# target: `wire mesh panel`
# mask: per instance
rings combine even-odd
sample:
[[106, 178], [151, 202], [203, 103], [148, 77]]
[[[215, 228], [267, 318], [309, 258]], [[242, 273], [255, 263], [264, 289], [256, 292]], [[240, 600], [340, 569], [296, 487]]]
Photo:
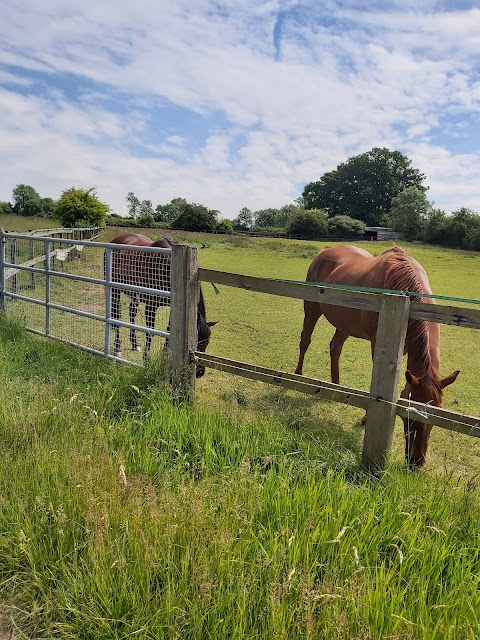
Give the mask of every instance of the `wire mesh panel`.
[[140, 363], [153, 334], [161, 336], [151, 344], [154, 350], [162, 349], [166, 336], [169, 319], [171, 249], [167, 247], [130, 247], [121, 250], [117, 245], [51, 237], [47, 238], [23, 234], [2, 234], [2, 248], [0, 256], [0, 278], [3, 306], [7, 303], [10, 311], [23, 318], [28, 329], [41, 334], [60, 339], [107, 356]]

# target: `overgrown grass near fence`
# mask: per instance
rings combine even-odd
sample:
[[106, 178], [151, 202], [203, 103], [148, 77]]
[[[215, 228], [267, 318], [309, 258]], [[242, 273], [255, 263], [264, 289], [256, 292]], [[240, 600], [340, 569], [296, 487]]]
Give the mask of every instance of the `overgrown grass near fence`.
[[477, 638], [480, 633], [480, 505], [477, 479], [454, 482], [449, 477], [433, 478], [392, 467], [379, 483], [358, 472], [352, 451], [329, 446], [302, 430], [288, 428], [274, 417], [249, 421], [231, 413], [172, 406], [164, 386], [161, 362], [152, 363], [147, 369], [124, 368], [25, 333], [17, 322], [0, 321], [0, 634], [15, 630], [12, 638], [183, 638], [322, 638], [412, 638], [431, 639]]

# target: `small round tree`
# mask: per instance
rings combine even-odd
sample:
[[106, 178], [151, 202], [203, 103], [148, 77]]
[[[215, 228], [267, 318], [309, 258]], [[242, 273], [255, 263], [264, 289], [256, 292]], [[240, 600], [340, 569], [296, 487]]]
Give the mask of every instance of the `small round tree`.
[[63, 192], [58, 202], [56, 213], [64, 227], [69, 227], [96, 226], [100, 227], [105, 226], [107, 212], [109, 211], [109, 207], [98, 199], [94, 189], [85, 190], [72, 187]]
[[299, 210], [292, 218], [286, 230], [288, 234], [298, 235], [305, 239], [319, 239], [323, 237], [327, 234], [328, 226], [328, 216], [323, 210], [315, 209], [310, 210]]
[[365, 232], [366, 227], [365, 223], [360, 220], [357, 220], [346, 215], [338, 215], [328, 220], [328, 233], [330, 238], [347, 239], [358, 239], [362, 237]]

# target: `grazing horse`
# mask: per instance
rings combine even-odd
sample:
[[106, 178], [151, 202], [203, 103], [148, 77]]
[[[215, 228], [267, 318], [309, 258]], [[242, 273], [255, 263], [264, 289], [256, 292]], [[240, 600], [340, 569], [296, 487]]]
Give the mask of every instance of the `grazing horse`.
[[[398, 245], [376, 257], [362, 249], [351, 246], [340, 245], [320, 252], [311, 264], [306, 277], [307, 282], [379, 288], [415, 292], [419, 294], [415, 299], [430, 304], [435, 303], [433, 298], [422, 298], [422, 294], [432, 294], [426, 271]], [[409, 319], [405, 344], [407, 357], [406, 385], [400, 397], [441, 407], [443, 389], [455, 381], [459, 370], [442, 380], [439, 376], [439, 324]], [[312, 333], [319, 318], [323, 315], [336, 329], [330, 348], [332, 382], [339, 384], [339, 360], [344, 343], [349, 336], [370, 340], [373, 357], [378, 319], [378, 313], [305, 301], [303, 330], [301, 335], [299, 359], [295, 373], [301, 374], [306, 351], [311, 341]], [[403, 418], [406, 446], [405, 452], [408, 465], [412, 468], [424, 466], [432, 425]]]
[[[171, 266], [171, 253], [148, 253], [126, 249], [112, 251], [112, 281], [167, 291], [171, 290], [170, 270]], [[111, 315], [113, 320], [119, 320], [121, 315], [120, 310], [120, 294], [122, 290], [130, 298], [129, 313], [130, 322], [134, 325], [139, 304], [145, 303], [145, 318], [147, 328], [154, 329], [156, 312], [160, 306], [170, 306], [170, 298], [127, 290], [112, 288], [111, 293]], [[154, 241], [144, 235], [127, 233], [114, 238], [111, 242], [115, 244], [130, 246], [172, 248], [173, 240], [167, 237]], [[217, 323], [206, 322], [206, 313], [203, 295], [201, 287], [197, 312], [198, 350], [204, 352], [208, 345], [211, 331], [210, 327]], [[114, 354], [121, 358], [120, 328], [117, 324], [115, 331]], [[137, 341], [135, 330], [130, 327], [130, 340], [133, 351], [142, 351]], [[147, 331], [144, 354], [144, 361], [148, 357], [153, 333]], [[200, 377], [204, 375], [206, 369], [197, 364], [196, 377]]]

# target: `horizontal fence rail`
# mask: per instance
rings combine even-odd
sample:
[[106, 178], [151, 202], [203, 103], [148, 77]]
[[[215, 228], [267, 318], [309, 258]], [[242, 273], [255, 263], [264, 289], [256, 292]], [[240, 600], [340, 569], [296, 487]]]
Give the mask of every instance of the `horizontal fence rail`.
[[[378, 294], [359, 291], [352, 291], [334, 288], [333, 285], [323, 285], [315, 283], [298, 283], [244, 275], [199, 268], [199, 280], [239, 288], [247, 290], [320, 303], [378, 312], [380, 308], [381, 298]], [[427, 303], [411, 301], [410, 319], [413, 319], [471, 328], [480, 329], [480, 310], [454, 306], [434, 305]]]
[[325, 305], [341, 306], [379, 313], [379, 322], [371, 388], [369, 392], [323, 381], [198, 352], [194, 353], [195, 361], [201, 365], [243, 377], [294, 390], [368, 410], [364, 444], [363, 461], [365, 466], [378, 469], [383, 468], [390, 445], [396, 416], [480, 438], [480, 417], [470, 416], [420, 403], [398, 398], [398, 377], [402, 359], [407, 321], [411, 319], [469, 328], [480, 329], [480, 310], [456, 306], [447, 306], [410, 300], [404, 292], [373, 293], [314, 283], [303, 283], [251, 276], [199, 268], [199, 280], [251, 291], [315, 302]]
[[[0, 281], [1, 309], [10, 301], [23, 306], [28, 330], [36, 334], [51, 337], [119, 362], [138, 363], [122, 356], [119, 345], [119, 331], [126, 329], [136, 344], [134, 332], [139, 331], [149, 336], [170, 337], [170, 331], [156, 328], [145, 314], [146, 324], [135, 322], [138, 302], [152, 303], [155, 307], [170, 307], [171, 301], [169, 274], [172, 249], [157, 247], [139, 247], [97, 242], [77, 237], [96, 238], [99, 228], [66, 230], [38, 230], [34, 233], [0, 233]], [[120, 319], [120, 299], [130, 300], [130, 322]], [[74, 231], [74, 238], [54, 237], [60, 233], [65, 234]], [[167, 283], [169, 288], [157, 288], [153, 285]], [[75, 322], [74, 318], [82, 319], [82, 326]], [[164, 321], [166, 329], [168, 322], [168, 310]], [[167, 277], [160, 276], [167, 269]], [[101, 329], [87, 329], [91, 327], [104, 327]], [[110, 345], [115, 336], [115, 346]], [[55, 265], [63, 265], [61, 270]]]

